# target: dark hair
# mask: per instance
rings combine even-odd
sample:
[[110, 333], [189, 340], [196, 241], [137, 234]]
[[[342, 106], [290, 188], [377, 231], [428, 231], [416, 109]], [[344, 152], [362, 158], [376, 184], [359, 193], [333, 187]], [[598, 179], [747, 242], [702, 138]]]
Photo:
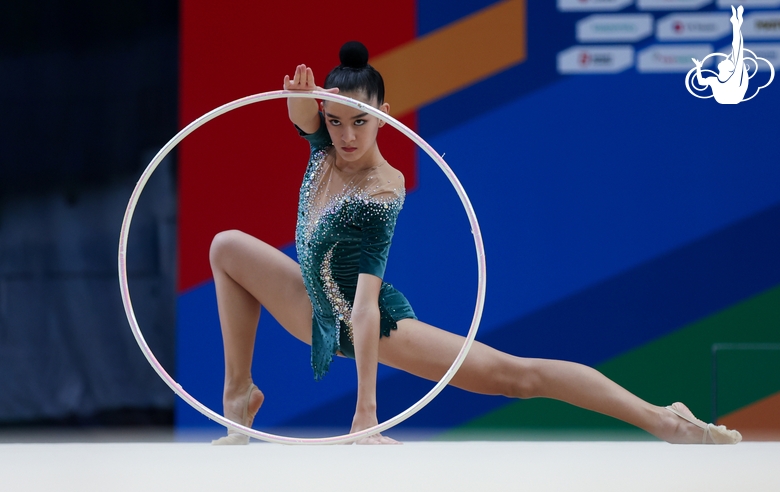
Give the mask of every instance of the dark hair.
[[367, 48], [361, 43], [356, 41], [349, 41], [342, 46], [339, 53], [341, 64], [333, 69], [327, 76], [324, 83], [324, 89], [337, 87], [342, 92], [363, 92], [370, 101], [375, 97], [380, 105], [384, 102], [384, 84], [381, 74], [368, 63], [369, 55]]

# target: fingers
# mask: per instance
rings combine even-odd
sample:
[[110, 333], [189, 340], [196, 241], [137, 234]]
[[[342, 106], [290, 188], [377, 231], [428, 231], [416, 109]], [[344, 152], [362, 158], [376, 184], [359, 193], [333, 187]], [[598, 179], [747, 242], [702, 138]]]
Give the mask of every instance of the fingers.
[[[311, 74], [311, 69], [306, 69], [308, 68], [303, 64], [296, 67], [292, 80], [289, 75], [285, 75], [283, 85], [285, 90], [309, 90], [306, 85], [308, 76], [307, 71]], [[313, 79], [313, 74], [311, 76]]]
[[376, 434], [359, 440], [354, 444], [361, 445], [396, 445], [403, 444], [393, 439], [380, 434]]
[[304, 64], [296, 66], [295, 73], [291, 79], [289, 75], [285, 75], [283, 86], [285, 90], [312, 91], [322, 91], [336, 94], [339, 92], [338, 88], [324, 89], [316, 85], [312, 69]]
[[314, 82], [314, 77], [312, 69], [307, 67], [305, 71], [305, 85], [308, 91], [309, 90], [313, 90], [316, 86]]

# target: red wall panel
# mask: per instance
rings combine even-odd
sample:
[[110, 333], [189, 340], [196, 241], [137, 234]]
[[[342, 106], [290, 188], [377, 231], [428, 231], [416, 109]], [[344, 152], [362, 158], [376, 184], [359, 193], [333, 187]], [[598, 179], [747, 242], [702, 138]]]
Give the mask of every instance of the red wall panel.
[[[338, 63], [338, 49], [345, 41], [356, 39], [366, 44], [373, 57], [414, 39], [416, 27], [415, 0], [400, 0], [392, 3], [342, 0], [337, 3], [307, 0], [280, 3], [229, 0], [221, 2], [183, 1], [181, 7], [180, 123], [182, 127], [213, 108], [237, 98], [260, 92], [281, 89], [284, 74], [292, 74], [297, 63], [305, 63], [313, 68], [317, 82], [322, 83], [328, 71]], [[287, 117], [284, 99], [254, 105], [234, 111], [209, 123], [189, 136], [178, 148], [179, 180], [179, 291], [185, 290], [210, 278], [208, 250], [211, 239], [219, 231], [232, 228], [240, 229], [278, 247], [293, 242], [297, 194], [308, 153], [307, 145], [298, 138]], [[408, 188], [415, 185], [414, 145], [389, 127], [380, 137], [382, 151], [386, 158], [406, 175]], [[404, 123], [415, 129], [415, 114], [401, 118]]]

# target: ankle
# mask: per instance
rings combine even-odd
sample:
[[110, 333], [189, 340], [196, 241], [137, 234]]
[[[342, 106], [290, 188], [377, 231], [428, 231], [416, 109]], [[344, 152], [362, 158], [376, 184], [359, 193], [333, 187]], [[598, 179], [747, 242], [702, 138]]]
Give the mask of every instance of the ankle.
[[243, 397], [254, 384], [251, 377], [231, 378], [226, 377], [224, 382], [223, 395], [223, 399], [234, 399], [239, 397]]

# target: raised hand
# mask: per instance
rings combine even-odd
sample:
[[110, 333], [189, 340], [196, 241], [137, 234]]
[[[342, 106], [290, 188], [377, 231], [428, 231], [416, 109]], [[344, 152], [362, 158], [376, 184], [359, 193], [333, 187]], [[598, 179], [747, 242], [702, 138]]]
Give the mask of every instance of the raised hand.
[[303, 64], [297, 66], [292, 80], [289, 75], [285, 75], [283, 86], [284, 90], [295, 91], [321, 91], [333, 93], [338, 93], [338, 88], [324, 89], [316, 85], [312, 69]]
[[696, 67], [700, 68], [702, 66], [702, 62], [694, 58], [692, 58], [692, 61], [695, 63]]

